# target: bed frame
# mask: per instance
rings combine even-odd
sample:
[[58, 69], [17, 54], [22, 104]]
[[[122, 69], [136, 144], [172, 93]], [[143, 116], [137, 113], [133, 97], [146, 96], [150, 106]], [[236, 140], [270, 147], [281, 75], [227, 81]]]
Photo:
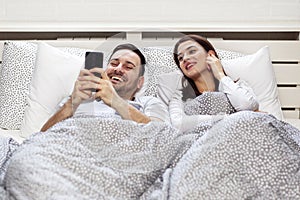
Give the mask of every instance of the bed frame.
[[[216, 48], [241, 52], [247, 54], [256, 52], [260, 48], [266, 45], [269, 45], [272, 60], [278, 85], [279, 96], [285, 118], [291, 118], [300, 119], [300, 49], [299, 32], [289, 33], [282, 32], [280, 33], [269, 32], [261, 33], [254, 32], [248, 33], [240, 33], [236, 32], [230, 33], [226, 32], [222, 33], [205, 32], [199, 34], [208, 37]], [[69, 46], [93, 49], [101, 48], [101, 50], [107, 51], [112, 47], [113, 43], [118, 44], [128, 42], [134, 43], [140, 47], [149, 46], [173, 46], [180, 36], [181, 37], [182, 33], [166, 32], [129, 31], [127, 32], [122, 32], [117, 34], [113, 33], [73, 33], [74, 37], [69, 34], [56, 33], [14, 33], [0, 34], [0, 60], [2, 57], [2, 53], [3, 45], [5, 40], [40, 40], [45, 41], [54, 46]], [[106, 41], [110, 41], [108, 47]]]

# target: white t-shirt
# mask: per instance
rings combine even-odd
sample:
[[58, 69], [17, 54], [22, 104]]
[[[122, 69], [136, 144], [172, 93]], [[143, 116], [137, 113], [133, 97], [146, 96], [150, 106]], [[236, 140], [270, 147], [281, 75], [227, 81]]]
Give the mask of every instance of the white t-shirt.
[[[169, 112], [172, 125], [184, 132], [191, 130], [201, 122], [209, 122], [213, 123], [226, 116], [227, 115], [186, 115], [184, 112], [184, 101], [190, 98], [196, 98], [195, 94], [191, 86], [183, 76], [180, 71], [176, 71], [168, 74], [159, 75], [158, 80], [159, 85], [158, 88], [158, 96], [165, 104], [169, 106]], [[238, 82], [234, 82], [230, 77], [226, 76], [220, 80], [218, 91], [226, 93], [229, 100], [236, 111], [247, 110], [254, 110], [258, 109], [258, 103], [256, 99], [255, 95], [252, 89], [248, 86], [246, 82], [239, 80]]]
[[[245, 81], [241, 80], [234, 82], [230, 77], [226, 76], [220, 80], [218, 91], [225, 93], [229, 99], [232, 105], [236, 111], [247, 110], [257, 110], [259, 105], [256, 99], [256, 97], [252, 89], [248, 85]], [[173, 95], [176, 90], [181, 90], [183, 93], [183, 100], [190, 98], [194, 98], [196, 97], [193, 90], [184, 77], [180, 71], [176, 71], [166, 74], [160, 75], [158, 78], [159, 87], [158, 85], [158, 96], [167, 106], [171, 100]]]
[[[168, 108], [157, 98], [150, 96], [144, 96], [142, 97], [137, 97], [132, 101], [128, 101], [129, 105], [130, 104], [143, 113], [149, 117], [154, 117], [162, 120], [163, 121], [168, 122], [170, 121], [168, 112]], [[106, 105], [103, 101], [88, 100], [83, 102], [82, 102], [77, 109], [74, 114], [74, 116], [81, 115], [91, 115], [98, 116], [104, 114], [113, 115], [118, 118], [122, 117], [112, 108]]]

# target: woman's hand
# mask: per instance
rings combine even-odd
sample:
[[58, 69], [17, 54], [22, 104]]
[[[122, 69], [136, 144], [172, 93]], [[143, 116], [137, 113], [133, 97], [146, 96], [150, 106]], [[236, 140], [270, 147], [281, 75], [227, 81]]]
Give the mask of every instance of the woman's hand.
[[224, 70], [223, 72], [223, 67], [220, 61], [215, 55], [213, 51], [209, 51], [207, 57], [206, 61], [208, 65], [208, 69], [212, 72], [215, 78], [219, 80], [223, 78], [225, 75]]

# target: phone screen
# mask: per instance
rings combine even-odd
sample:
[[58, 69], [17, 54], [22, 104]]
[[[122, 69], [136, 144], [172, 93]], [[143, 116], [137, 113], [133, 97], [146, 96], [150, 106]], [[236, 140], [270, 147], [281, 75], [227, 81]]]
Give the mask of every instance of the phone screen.
[[[101, 52], [86, 52], [85, 57], [85, 69], [91, 70], [90, 69], [98, 67], [99, 68], [103, 68], [103, 53]], [[95, 72], [94, 75], [100, 78], [101, 78], [101, 74]], [[95, 89], [91, 89], [93, 93], [94, 92], [98, 92]]]
[[[85, 69], [88, 69], [89, 70], [96, 67], [101, 68], [103, 68], [103, 53], [101, 52], [86, 52], [85, 57]], [[93, 73], [96, 74], [94, 75], [100, 77], [101, 79], [101, 74], [97, 73]]]

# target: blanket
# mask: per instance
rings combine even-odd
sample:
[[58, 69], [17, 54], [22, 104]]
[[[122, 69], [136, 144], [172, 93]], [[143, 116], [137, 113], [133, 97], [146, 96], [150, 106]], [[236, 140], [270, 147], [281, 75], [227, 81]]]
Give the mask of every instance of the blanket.
[[169, 181], [169, 199], [278, 199], [300, 199], [300, 131], [294, 127], [281, 121], [270, 115], [246, 111], [242, 111], [228, 116], [216, 124], [193, 144], [192, 146], [175, 167]]
[[7, 199], [112, 199], [138, 199], [154, 182], [163, 172], [168, 166], [172, 165], [172, 161], [177, 159], [187, 148], [191, 144], [191, 140], [168, 124], [159, 122], [152, 122], [148, 124], [139, 124], [131, 121], [105, 117], [80, 116], [80, 117], [68, 119], [59, 123], [44, 133], [37, 133], [23, 143], [15, 152], [10, 160], [4, 181]]
[[232, 107], [225, 94], [216, 92], [203, 94], [192, 101], [186, 103], [185, 108], [186, 114], [213, 114], [228, 113], [223, 118], [218, 121], [211, 123], [201, 123], [192, 130], [200, 136], [198, 138], [178, 162], [174, 168], [169, 168], [144, 195], [142, 199], [164, 199], [175, 200], [179, 199], [183, 200], [204, 199], [300, 199], [300, 131], [296, 128], [285, 122], [278, 120], [270, 114], [248, 111], [233, 113]]
[[116, 119], [105, 116], [100, 117], [82, 116], [71, 118], [59, 123], [44, 133], [36, 133], [17, 148], [12, 148], [10, 153], [6, 154], [11, 158], [5, 160], [3, 167], [4, 179], [0, 189], [0, 195], [2, 199], [138, 199], [146, 200], [155, 199], [161, 200], [194, 199], [300, 199], [300, 131], [291, 125], [277, 119], [270, 114], [248, 111], [234, 112], [225, 94], [212, 92], [204, 94], [187, 103], [185, 110], [188, 114], [196, 114], [198, 110], [200, 114], [222, 115], [209, 122], [201, 123], [191, 131], [183, 133], [166, 123], [152, 122], [148, 124], [139, 124], [131, 121]]

